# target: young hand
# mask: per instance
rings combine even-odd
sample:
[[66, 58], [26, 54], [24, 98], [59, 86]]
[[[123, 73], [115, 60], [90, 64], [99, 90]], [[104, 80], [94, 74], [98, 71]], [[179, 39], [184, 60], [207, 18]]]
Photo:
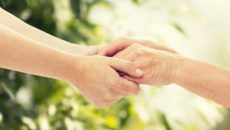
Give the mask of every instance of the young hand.
[[80, 66], [73, 70], [72, 74], [69, 78], [71, 83], [72, 82], [75, 86], [76, 85], [80, 92], [82, 94], [96, 106], [99, 107], [103, 107], [113, 103], [117, 101], [123, 97], [131, 95], [136, 94], [139, 92], [139, 88], [138, 84], [134, 83], [123, 78], [119, 76], [119, 74], [115, 71], [121, 71], [133, 77], [140, 77], [142, 76], [142, 72], [133, 64], [129, 61], [121, 60], [123, 59], [112, 58], [100, 56], [91, 56], [89, 57], [85, 57], [78, 62], [77, 61], [76, 66]]

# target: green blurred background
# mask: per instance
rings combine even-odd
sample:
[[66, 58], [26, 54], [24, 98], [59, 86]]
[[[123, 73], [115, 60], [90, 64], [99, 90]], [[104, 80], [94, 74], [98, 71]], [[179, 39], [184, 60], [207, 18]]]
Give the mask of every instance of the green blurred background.
[[[177, 0], [172, 1], [168, 0], [0, 0], [1, 7], [31, 25], [51, 34], [76, 44], [85, 44], [89, 45], [102, 44], [118, 38], [122, 36], [131, 37], [140, 37], [152, 40], [156, 40], [163, 44], [170, 46], [187, 56], [207, 61], [224, 66], [230, 67], [229, 55], [230, 57], [230, 40], [229, 36], [230, 32], [230, 13], [228, 0], [205, 0], [201, 1]], [[141, 94], [135, 97], [130, 97], [122, 100], [108, 108], [102, 109], [97, 109], [89, 103], [69, 84], [61, 81], [50, 79], [19, 73], [12, 71], [0, 69], [0, 130], [230, 130], [230, 115], [227, 109], [219, 105], [195, 95], [175, 85], [161, 87], [143, 86]]]

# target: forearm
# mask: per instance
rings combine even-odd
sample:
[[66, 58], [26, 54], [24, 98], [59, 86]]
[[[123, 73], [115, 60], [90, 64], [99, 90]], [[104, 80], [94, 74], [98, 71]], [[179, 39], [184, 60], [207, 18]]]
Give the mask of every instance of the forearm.
[[90, 55], [93, 53], [95, 53], [94, 50], [96, 51], [96, 49], [92, 47], [88, 47], [80, 45], [73, 44], [65, 41], [61, 39], [55, 37], [47, 33], [33, 27], [27, 24], [16, 17], [0, 8], [0, 24], [2, 24], [23, 35], [27, 37], [37, 41], [42, 44], [45, 44], [51, 47], [67, 52], [75, 54], [86, 55]]
[[174, 82], [202, 96], [206, 97], [224, 105], [230, 107], [230, 70], [225, 68], [220, 67], [210, 64], [190, 59], [188, 59], [182, 58], [179, 65], [177, 75]]
[[0, 67], [13, 70], [27, 73], [51, 78], [62, 79], [67, 80], [68, 74], [71, 74], [71, 68], [73, 68], [73, 65], [76, 65], [75, 62], [76, 57], [66, 53], [57, 50], [44, 45], [42, 45], [37, 42], [27, 38], [8, 28], [0, 24]]

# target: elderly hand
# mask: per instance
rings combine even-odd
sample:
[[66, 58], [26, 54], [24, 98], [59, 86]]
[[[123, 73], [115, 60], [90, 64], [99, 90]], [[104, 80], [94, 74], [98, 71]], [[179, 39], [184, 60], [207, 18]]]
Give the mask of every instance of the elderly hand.
[[213, 100], [225, 106], [230, 107], [229, 95], [230, 91], [230, 81], [229, 83], [230, 72], [229, 68], [225, 68], [204, 62], [188, 58], [178, 54], [174, 51], [170, 49], [148, 42], [139, 41], [131, 40], [130, 42], [126, 40], [126, 42], [121, 41], [114, 44], [110, 45], [100, 52], [99, 54], [109, 56], [113, 56], [117, 58], [121, 58], [130, 61], [137, 66], [142, 70], [143, 70], [144, 76], [140, 78], [124, 75], [123, 78], [127, 79], [134, 82], [141, 84], [162, 85], [166, 85], [172, 83], [178, 84], [186, 89], [199, 95]]
[[73, 70], [73, 71], [70, 82], [77, 86], [81, 94], [83, 94], [89, 100], [97, 107], [103, 107], [113, 103], [125, 96], [136, 94], [139, 92], [139, 88], [138, 84], [134, 83], [123, 78], [119, 76], [119, 74], [115, 71], [119, 71], [124, 72], [128, 75], [132, 76], [133, 77], [140, 77], [142, 76], [142, 72], [133, 64], [129, 61], [121, 60], [123, 59], [112, 58], [100, 56], [88, 56], [90, 57], [85, 57], [82, 59], [80, 59], [76, 66], [81, 66], [74, 69]]
[[130, 61], [137, 66], [144, 72], [144, 76], [140, 78], [133, 77], [126, 75], [123, 77], [125, 78], [136, 83], [156, 85], [164, 85], [172, 83], [175, 75], [176, 75], [177, 71], [177, 65], [178, 67], [177, 60], [178, 60], [180, 56], [176, 54], [170, 53], [167, 52], [146, 47], [139, 44], [134, 44], [132, 45], [126, 49], [116, 54], [115, 57]]
[[151, 41], [145, 40], [137, 40], [125, 38], [120, 38], [120, 39], [100, 49], [98, 53], [100, 55], [109, 56], [113, 56], [117, 53], [121, 51], [134, 44], [138, 44], [154, 49], [165, 51], [173, 53], [177, 53], [177, 52], [170, 48], [163, 46], [159, 44], [157, 44]]

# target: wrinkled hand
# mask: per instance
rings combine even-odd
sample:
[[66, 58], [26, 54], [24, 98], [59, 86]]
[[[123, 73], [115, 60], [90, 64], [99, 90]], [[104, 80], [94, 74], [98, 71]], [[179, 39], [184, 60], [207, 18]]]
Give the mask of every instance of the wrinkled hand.
[[170, 53], [165, 51], [158, 50], [146, 47], [139, 44], [134, 44], [132, 45], [126, 49], [120, 52], [115, 55], [116, 58], [120, 58], [126, 60], [128, 60], [132, 62], [142, 70], [143, 70], [144, 76], [141, 78], [132, 77], [127, 75], [124, 76], [124, 78], [137, 83], [155, 85], [164, 85], [169, 84], [173, 82], [173, 79], [176, 74], [177, 62], [177, 60], [180, 56], [177, 54]]
[[121, 51], [134, 44], [139, 44], [153, 49], [165, 51], [173, 53], [177, 53], [177, 52], [170, 48], [163, 46], [159, 44], [157, 44], [151, 41], [145, 40], [137, 40], [126, 38], [120, 38], [120, 39], [100, 49], [98, 52], [99, 55], [107, 56], [111, 56], [111, 57], [115, 55], [117, 53]]
[[[112, 58], [100, 56], [88, 56], [90, 57], [86, 57], [79, 62], [81, 63], [80, 74], [75, 74], [73, 71], [73, 74], [71, 82], [78, 87], [79, 90], [81, 94], [82, 94], [97, 107], [103, 107], [111, 104], [117, 101], [122, 98], [122, 97], [131, 95], [136, 94], [139, 92], [139, 87], [137, 84], [120, 77], [118, 73], [115, 70], [123, 72], [133, 77], [141, 77], [142, 75], [141, 71], [133, 64], [129, 61], [121, 60], [123, 59]], [[77, 79], [76, 76], [81, 76]], [[79, 69], [75, 72], [79, 72]]]

